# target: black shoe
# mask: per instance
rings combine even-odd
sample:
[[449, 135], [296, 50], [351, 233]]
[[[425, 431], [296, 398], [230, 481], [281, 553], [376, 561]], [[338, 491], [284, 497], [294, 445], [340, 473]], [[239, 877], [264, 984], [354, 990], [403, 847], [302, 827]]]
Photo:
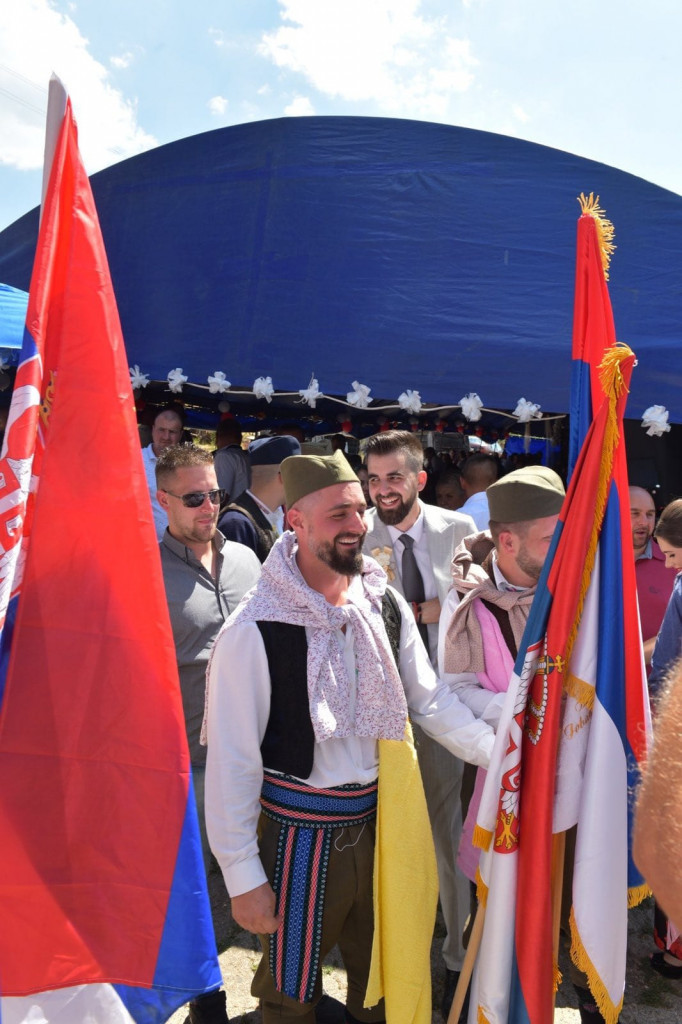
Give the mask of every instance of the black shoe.
[[587, 990], [574, 985], [574, 988], [578, 999], [581, 1024], [599, 1024], [605, 1020], [600, 1011], [591, 993]]
[[226, 1008], [226, 993], [222, 990], [217, 990], [202, 995], [193, 1000], [188, 1004], [190, 1024], [230, 1024]]
[[343, 1003], [324, 992], [320, 999], [314, 1007], [316, 1024], [344, 1024], [346, 1017], [346, 1011]]

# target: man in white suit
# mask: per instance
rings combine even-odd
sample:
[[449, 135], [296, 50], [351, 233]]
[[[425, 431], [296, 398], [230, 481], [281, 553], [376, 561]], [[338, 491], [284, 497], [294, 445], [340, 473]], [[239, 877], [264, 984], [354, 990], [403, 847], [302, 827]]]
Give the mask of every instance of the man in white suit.
[[[419, 493], [425, 486], [427, 475], [423, 468], [423, 451], [420, 442], [411, 432], [392, 430], [372, 436], [367, 443], [366, 454], [370, 495], [375, 507], [367, 512], [368, 531], [364, 543], [364, 551], [377, 559], [387, 573], [390, 584], [410, 602], [433, 665], [437, 665], [438, 623], [441, 606], [451, 585], [450, 565], [455, 550], [464, 537], [477, 531], [471, 517], [420, 502]], [[442, 1011], [446, 1020], [464, 956], [462, 935], [469, 907], [469, 883], [456, 866], [456, 858], [462, 826], [460, 795], [463, 763], [416, 727], [415, 736], [434, 839], [438, 867], [441, 905], [447, 931], [443, 949], [446, 977]]]

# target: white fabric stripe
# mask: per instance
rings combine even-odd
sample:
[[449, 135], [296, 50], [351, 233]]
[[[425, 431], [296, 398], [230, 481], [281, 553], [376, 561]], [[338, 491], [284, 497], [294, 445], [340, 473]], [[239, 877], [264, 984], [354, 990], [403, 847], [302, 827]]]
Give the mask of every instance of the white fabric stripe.
[[627, 927], [627, 769], [624, 749], [616, 726], [602, 705], [597, 700], [594, 706], [581, 802], [573, 885], [574, 914], [584, 948], [615, 1005], [623, 995], [626, 964]]
[[3, 1024], [135, 1024], [134, 1018], [130, 1014], [112, 984], [91, 984], [38, 993], [22, 997], [0, 997], [0, 1018]]

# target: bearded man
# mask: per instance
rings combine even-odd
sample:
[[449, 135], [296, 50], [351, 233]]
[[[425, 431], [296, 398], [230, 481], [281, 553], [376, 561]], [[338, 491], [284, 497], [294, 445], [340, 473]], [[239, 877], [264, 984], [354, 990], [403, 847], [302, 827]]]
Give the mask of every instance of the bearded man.
[[[329, 456], [292, 456], [281, 465], [290, 528], [273, 546], [257, 586], [227, 623], [216, 642], [208, 674], [207, 821], [211, 846], [223, 871], [236, 922], [260, 936], [264, 954], [251, 989], [261, 1003], [264, 1024], [293, 1019], [314, 1024], [314, 1007], [321, 994], [320, 963], [332, 946], [339, 945], [348, 976], [346, 1021], [380, 1022], [397, 1012], [405, 1021], [430, 1022], [430, 947], [436, 900], [435, 866], [422, 790], [410, 735], [407, 713], [456, 755], [485, 766], [492, 748], [492, 734], [435, 676], [408, 604], [389, 587], [381, 566], [363, 555], [366, 502], [359, 482], [340, 450]], [[374, 906], [379, 916], [374, 937]]]

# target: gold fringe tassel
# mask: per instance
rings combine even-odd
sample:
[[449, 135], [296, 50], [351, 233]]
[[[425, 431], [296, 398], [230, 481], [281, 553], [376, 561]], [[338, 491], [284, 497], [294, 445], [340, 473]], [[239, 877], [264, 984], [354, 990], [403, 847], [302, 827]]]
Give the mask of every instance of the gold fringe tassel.
[[583, 192], [578, 198], [582, 214], [591, 216], [594, 220], [597, 233], [604, 276], [608, 282], [611, 257], [616, 247], [613, 241], [615, 233], [613, 223], [606, 218], [605, 212], [599, 205], [599, 196], [595, 196], [592, 192], [587, 198]]
[[564, 691], [578, 703], [587, 709], [592, 710], [595, 698], [595, 687], [569, 672], [566, 678], [564, 685]]
[[559, 968], [558, 963], [555, 962], [553, 965], [553, 990], [555, 994], [556, 994], [562, 981], [562, 974]]
[[630, 909], [639, 905], [652, 894], [649, 886], [645, 883], [636, 887], [630, 887], [628, 890], [628, 908]]
[[605, 398], [609, 402], [607, 422], [604, 433], [597, 491], [595, 499], [595, 515], [585, 558], [575, 619], [567, 640], [564, 658], [569, 662], [581, 619], [583, 607], [594, 566], [599, 536], [608, 498], [615, 452], [620, 440], [617, 413], [617, 404], [625, 385], [621, 367], [622, 363], [634, 354], [627, 345], [617, 343], [606, 352], [599, 368], [600, 381]]
[[479, 1004], [477, 1011], [477, 1024], [491, 1024], [488, 1018], [485, 1014], [481, 1006]]
[[472, 837], [472, 844], [476, 847], [487, 852], [493, 839], [493, 832], [484, 828], [476, 823]]
[[475, 879], [477, 900], [480, 906], [486, 908], [489, 888], [483, 880], [479, 867], [477, 867]]
[[574, 911], [572, 907], [570, 914], [571, 948], [571, 958], [576, 967], [587, 976], [589, 988], [601, 1014], [607, 1024], [617, 1024], [623, 1004], [623, 995], [617, 1005], [613, 1003], [605, 986], [590, 959], [581, 941], [574, 915]]

